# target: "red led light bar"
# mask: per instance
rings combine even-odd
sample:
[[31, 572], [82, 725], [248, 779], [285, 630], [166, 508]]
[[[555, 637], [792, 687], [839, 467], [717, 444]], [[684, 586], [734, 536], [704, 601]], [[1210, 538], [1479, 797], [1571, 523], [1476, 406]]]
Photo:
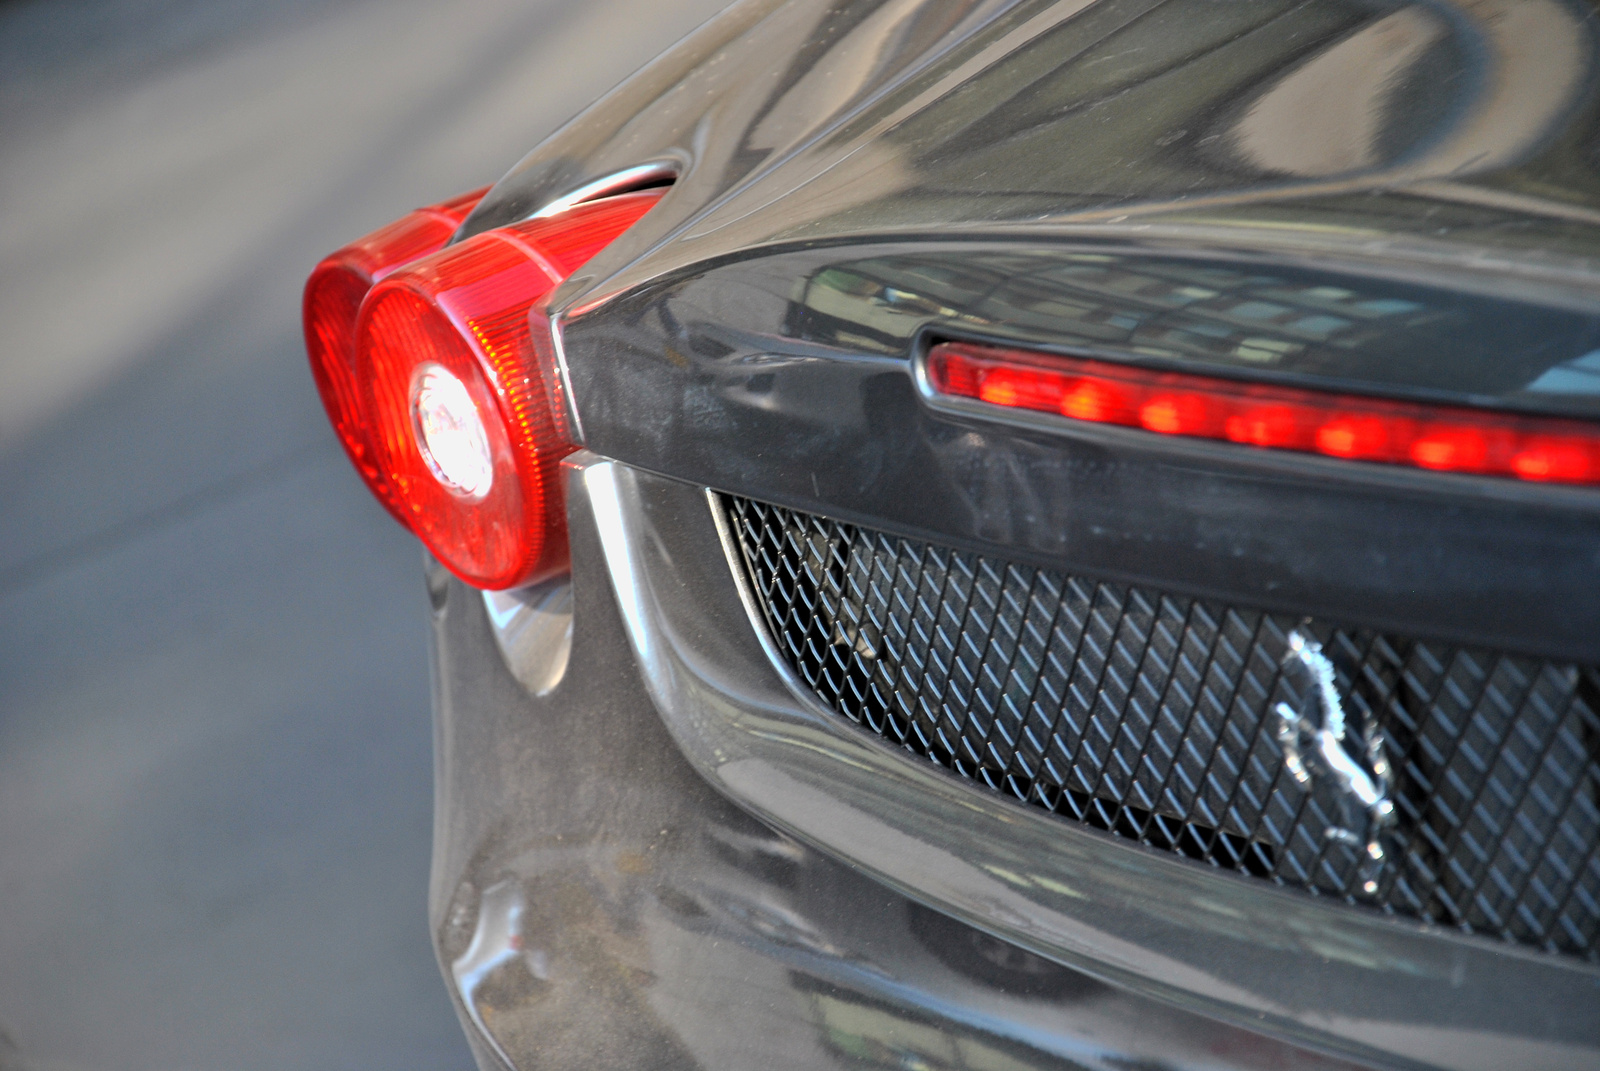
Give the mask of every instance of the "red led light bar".
[[944, 343], [933, 346], [927, 358], [928, 381], [936, 393], [1005, 407], [1054, 414], [1074, 420], [1141, 429], [1159, 434], [1203, 438], [1347, 459], [1545, 482], [1600, 485], [1600, 427], [1579, 421], [1381, 399], [1240, 382], [1193, 374], [1160, 372], [1115, 363], [967, 343]]
[[399, 267], [443, 248], [489, 188], [482, 187], [441, 203], [416, 210], [323, 258], [309, 277], [303, 295], [303, 327], [314, 380], [330, 420], [350, 460], [377, 498], [399, 518], [398, 508], [391, 489], [384, 485], [373, 459], [372, 448], [360, 416], [354, 367], [354, 336], [359, 305], [372, 286]]
[[396, 270], [374, 285], [362, 303], [356, 327], [354, 377], [359, 389], [358, 417], [370, 440], [377, 483], [392, 495], [396, 512], [443, 564], [463, 580], [485, 589], [503, 589], [535, 582], [568, 568], [565, 508], [559, 474], [559, 461], [573, 451], [558, 380], [536, 307], [564, 279], [653, 207], [663, 191], [656, 188], [578, 204], [556, 215], [480, 233]]

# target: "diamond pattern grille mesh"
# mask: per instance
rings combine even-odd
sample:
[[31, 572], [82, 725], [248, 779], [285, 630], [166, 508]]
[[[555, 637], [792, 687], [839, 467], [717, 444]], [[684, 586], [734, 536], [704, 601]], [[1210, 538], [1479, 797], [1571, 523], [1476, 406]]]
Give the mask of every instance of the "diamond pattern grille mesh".
[[[1598, 961], [1600, 952], [1600, 670], [1297, 620], [1131, 586], [1105, 583], [933, 546], [746, 499], [727, 498], [728, 515], [766, 622], [791, 667], [830, 708], [883, 738], [990, 788], [1070, 820], [1222, 868], [1378, 909]], [[1299, 701], [1282, 667], [1290, 631], [1313, 633], [1336, 668], [1351, 722], [1376, 724], [1390, 762], [1395, 821], [1383, 834], [1388, 859], [1375, 867], [1363, 849], [1329, 833], [1349, 824], [1348, 798], [1324, 777], [1303, 785], [1290, 775], [1269, 712], [1277, 700]]]

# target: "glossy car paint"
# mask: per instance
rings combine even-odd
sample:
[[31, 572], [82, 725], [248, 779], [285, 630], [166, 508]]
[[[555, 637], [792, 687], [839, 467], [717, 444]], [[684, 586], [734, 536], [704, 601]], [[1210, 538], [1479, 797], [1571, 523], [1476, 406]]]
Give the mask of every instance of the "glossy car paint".
[[[878, 750], [860, 741], [834, 741], [815, 715], [797, 720], [784, 686], [741, 620], [743, 613], [701, 490], [581, 455], [569, 470], [574, 564], [571, 656], [557, 685], [543, 697], [529, 694], [499, 651], [485, 597], [433, 567], [438, 789], [441, 797], [432, 893], [437, 947], [482, 1066], [750, 1068], [916, 1067], [987, 1068], [1128, 1067], [1335, 1068], [1353, 1065], [1332, 1055], [1196, 1013], [1194, 1001], [1161, 1001], [1046, 959], [929, 908], [860, 867], [774, 830], [722, 796], [679, 750], [680, 717], [705, 717], [713, 734], [735, 710], [746, 710], [825, 749], [818, 767]], [[635, 495], [645, 479], [658, 521], [711, 539], [685, 577], [658, 593], [640, 576], [632, 594], [650, 602], [668, 591], [709, 595], [695, 640], [673, 635], [658, 667], [695, 692], [690, 704], [675, 704], [672, 731], [661, 721], [656, 675], [640, 671], [624, 572], [612, 572], [614, 544], [633, 535], [615, 527], [615, 507], [636, 510], [604, 488]], [[800, 806], [816, 824], [923, 807], [925, 785], [910, 782], [870, 800], [831, 797], [841, 783], [791, 764], [764, 772], [734, 751], [718, 787], [752, 772], [771, 787], [832, 802]], [[960, 882], [972, 865], [912, 831], [898, 854], [919, 882]], [[1038, 910], [992, 875], [990, 914]], [[978, 799], [973, 817], [1034, 818], [999, 801]], [[713, 674], [708, 682], [680, 675], [684, 655]], [[971, 791], [951, 783], [934, 811]], [[1530, 1051], [1538, 1058], [1566, 1055], [1557, 1041]], [[749, 690], [729, 697], [705, 690], [705, 684]]]
[[[728, 491], [952, 545], [996, 549], [1013, 558], [1258, 606], [1591, 661], [1600, 658], [1600, 497], [1587, 490], [1435, 474], [1156, 436], [1140, 431], [994, 412], [993, 407], [932, 404], [919, 387], [916, 362], [929, 337], [978, 337], [986, 321], [1015, 330], [1019, 321], [989, 307], [984, 320], [963, 310], [959, 299], [911, 314], [900, 337], [886, 339], [871, 326], [895, 314], [892, 305], [818, 297], [816, 278], [914, 258], [927, 274], [971, 273], [974, 260], [1025, 256], [994, 244], [929, 241], [769, 253], [663, 281], [615, 299], [598, 315], [569, 323], [564, 336], [588, 445], [598, 453]], [[1085, 246], [1025, 251], [1029, 263], [1069, 263]], [[1484, 301], [1461, 306], [1489, 319], [1504, 309]], [[1526, 600], [1523, 592], [1560, 590], [1560, 600]], [[921, 296], [902, 278], [895, 305]], [[1119, 315], [1114, 293], [1096, 308]]]
[[[483, 201], [464, 234], [522, 218], [627, 171], [677, 183], [656, 209], [554, 297], [573, 414], [588, 449], [568, 471], [574, 554], [570, 617], [560, 589], [483, 599], [436, 575], [440, 801], [432, 898], [435, 938], [484, 1066], [1311, 1066], [1335, 1058], [1382, 1066], [1593, 1066], [1600, 1058], [1600, 973], [1585, 964], [1398, 922], [1211, 872], [1032, 813], [886, 750], [825, 713], [776, 666], [743, 604], [704, 489], [737, 493], [1024, 560], [1279, 609], [1566, 658], [1600, 658], [1600, 505], [1591, 491], [1391, 469], [934, 406], [918, 385], [917, 364], [931, 338], [998, 338], [1216, 374], [1591, 417], [1600, 411], [1597, 340], [1596, 20], [1567, 3], [740, 3], [539, 147]], [[566, 634], [570, 654], [511, 635]]]

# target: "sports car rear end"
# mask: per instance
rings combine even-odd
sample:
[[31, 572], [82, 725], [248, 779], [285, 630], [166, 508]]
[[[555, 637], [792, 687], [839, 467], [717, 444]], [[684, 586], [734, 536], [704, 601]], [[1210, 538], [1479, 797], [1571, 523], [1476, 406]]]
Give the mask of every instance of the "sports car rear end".
[[[1011, 1068], [1596, 1067], [1600, 1051], [1600, 156], [1600, 25], [1587, 7], [1547, 0], [1423, 3], [806, 1], [738, 3], [538, 147], [465, 215], [444, 254], [503, 232], [544, 243], [575, 206], [650, 196], [523, 316], [554, 439], [537, 439], [555, 533], [506, 590], [409, 495], [425, 471], [390, 473], [391, 508], [428, 540], [438, 722], [433, 937], [480, 1064], [489, 1067]], [[432, 409], [419, 371], [409, 396], [425, 460]], [[483, 497], [441, 465], [430, 470], [464, 503]]]

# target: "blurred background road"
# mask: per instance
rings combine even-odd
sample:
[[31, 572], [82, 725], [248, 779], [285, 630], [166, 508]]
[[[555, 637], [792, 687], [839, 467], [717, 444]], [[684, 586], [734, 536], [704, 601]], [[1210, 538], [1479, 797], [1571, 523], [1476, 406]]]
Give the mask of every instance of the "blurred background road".
[[5, 0], [0, 3], [0, 1070], [469, 1068], [469, 1058], [427, 941], [425, 903], [432, 795], [425, 608], [417, 548], [361, 489], [324, 424], [300, 347], [298, 289], [320, 255], [414, 207], [495, 179], [548, 132], [718, 9], [724, 0]]

